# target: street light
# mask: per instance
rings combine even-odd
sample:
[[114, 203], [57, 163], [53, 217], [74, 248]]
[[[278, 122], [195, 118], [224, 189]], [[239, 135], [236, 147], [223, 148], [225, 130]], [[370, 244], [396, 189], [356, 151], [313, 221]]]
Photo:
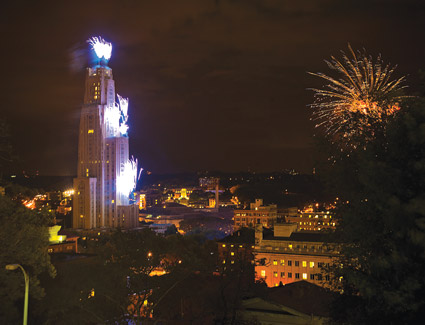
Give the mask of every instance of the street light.
[[27, 273], [25, 271], [23, 267], [19, 264], [9, 264], [5, 266], [6, 270], [15, 270], [19, 267], [22, 271], [24, 275], [25, 283], [25, 293], [24, 308], [23, 321], [23, 325], [27, 325], [28, 308], [28, 304], [29, 284], [29, 277]]

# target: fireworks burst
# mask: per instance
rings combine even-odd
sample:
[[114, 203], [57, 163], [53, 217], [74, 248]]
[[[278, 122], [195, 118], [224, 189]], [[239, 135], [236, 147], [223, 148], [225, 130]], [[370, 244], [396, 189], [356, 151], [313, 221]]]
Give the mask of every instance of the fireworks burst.
[[321, 78], [329, 82], [323, 89], [312, 89], [315, 93], [315, 102], [310, 106], [314, 109], [313, 120], [317, 121], [316, 127], [323, 127], [328, 135], [348, 144], [352, 147], [357, 147], [356, 140], [361, 138], [366, 141], [373, 137], [375, 128], [383, 123], [386, 119], [400, 109], [399, 102], [404, 96], [400, 96], [399, 91], [404, 87], [405, 76], [398, 79], [390, 80], [396, 66], [384, 65], [380, 55], [374, 63], [372, 57], [367, 55], [365, 51], [354, 51], [349, 44], [348, 46], [352, 59], [342, 51], [342, 61], [332, 56], [330, 61], [325, 61], [330, 69], [339, 72], [339, 78], [334, 78], [322, 73], [308, 73]]

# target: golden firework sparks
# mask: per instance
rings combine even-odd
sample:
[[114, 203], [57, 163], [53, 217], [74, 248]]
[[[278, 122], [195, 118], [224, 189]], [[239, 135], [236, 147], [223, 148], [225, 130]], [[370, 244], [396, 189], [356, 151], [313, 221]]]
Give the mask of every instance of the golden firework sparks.
[[[315, 93], [315, 101], [311, 106], [314, 110], [312, 119], [317, 121], [316, 127], [323, 127], [328, 136], [333, 136], [350, 141], [355, 137], [373, 134], [373, 128], [400, 109], [399, 102], [404, 96], [400, 96], [400, 89], [407, 87], [402, 85], [406, 77], [390, 80], [396, 66], [385, 65], [379, 55], [375, 62], [365, 52], [355, 51], [348, 45], [351, 58], [342, 51], [342, 61], [332, 56], [330, 61], [325, 61], [330, 69], [338, 73], [339, 77], [335, 78], [319, 72], [310, 74], [322, 78], [329, 83], [322, 89], [312, 89]], [[356, 147], [355, 143], [350, 145]]]

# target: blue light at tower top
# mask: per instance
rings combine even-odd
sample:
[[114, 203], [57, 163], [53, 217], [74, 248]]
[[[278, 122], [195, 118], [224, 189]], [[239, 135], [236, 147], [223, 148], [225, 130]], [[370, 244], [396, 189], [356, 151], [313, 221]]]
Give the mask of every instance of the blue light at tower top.
[[107, 63], [111, 57], [112, 49], [112, 45], [111, 43], [106, 41], [102, 38], [100, 36], [98, 37], [92, 37], [86, 41], [92, 46], [90, 47], [94, 50], [95, 54], [100, 61], [105, 61], [105, 63]]

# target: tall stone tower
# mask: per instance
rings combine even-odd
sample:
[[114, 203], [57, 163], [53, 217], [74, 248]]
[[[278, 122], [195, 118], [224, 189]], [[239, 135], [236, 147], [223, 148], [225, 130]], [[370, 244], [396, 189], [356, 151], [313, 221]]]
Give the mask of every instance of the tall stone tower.
[[129, 196], [135, 187], [137, 178], [137, 161], [129, 160], [129, 147], [127, 129], [127, 120], [128, 100], [118, 95], [118, 103], [115, 102], [115, 85], [111, 69], [107, 65], [113, 46], [100, 38], [93, 38], [89, 40], [98, 59], [94, 66], [87, 68], [86, 74], [84, 102], [81, 111], [79, 133], [77, 178], [74, 179], [73, 227], [86, 229], [101, 228], [132, 228], [137, 226], [138, 220], [138, 206], [129, 200]]

